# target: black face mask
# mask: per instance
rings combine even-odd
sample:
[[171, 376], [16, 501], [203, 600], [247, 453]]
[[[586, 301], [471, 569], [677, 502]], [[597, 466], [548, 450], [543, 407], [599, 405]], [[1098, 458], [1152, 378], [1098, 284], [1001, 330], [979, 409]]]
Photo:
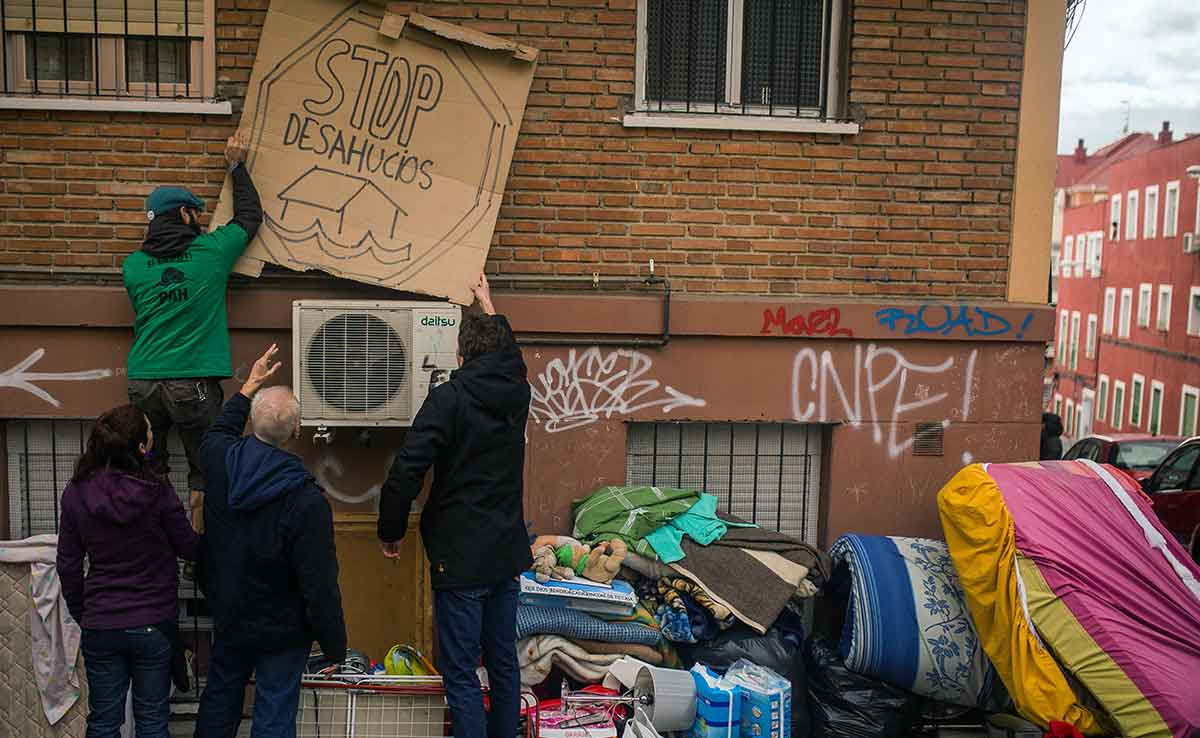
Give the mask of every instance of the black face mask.
[[190, 221], [187, 225], [194, 231], [197, 236], [203, 233], [203, 229], [200, 223], [199, 216], [200, 218], [200, 211], [196, 210], [189, 210], [190, 217]]

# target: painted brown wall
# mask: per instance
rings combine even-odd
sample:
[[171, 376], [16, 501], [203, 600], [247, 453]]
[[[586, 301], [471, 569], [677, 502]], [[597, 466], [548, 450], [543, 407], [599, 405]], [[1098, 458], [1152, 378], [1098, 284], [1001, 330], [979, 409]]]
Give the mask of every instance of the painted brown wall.
[[[835, 327], [853, 336], [808, 338], [791, 317], [830, 309], [828, 302], [778, 304], [769, 301], [696, 299], [677, 303], [672, 325], [675, 337], [665, 349], [588, 348], [593, 334], [578, 334], [578, 347], [526, 347], [526, 356], [535, 395], [529, 427], [527, 513], [535, 530], [567, 530], [570, 502], [602, 484], [624, 481], [625, 423], [630, 420], [803, 421], [833, 424], [827, 514], [829, 537], [849, 530], [932, 535], [938, 532], [931, 496], [965, 460], [1003, 461], [1030, 458], [1037, 449], [1043, 341], [1048, 337], [1053, 313], [1037, 307], [993, 306], [991, 323], [947, 324], [945, 308], [889, 303], [842, 303]], [[122, 292], [100, 289], [62, 295], [57, 302], [65, 323], [87, 320], [91, 327], [32, 325], [34, 320], [55, 322], [55, 312], [23, 310], [20, 305], [40, 302], [24, 291], [0, 290], [0, 302], [9, 327], [2, 329], [1, 365], [10, 367], [41, 349], [46, 354], [32, 370], [47, 372], [109, 368], [112, 376], [88, 382], [38, 382], [62, 404], [56, 408], [28, 392], [2, 388], [3, 416], [93, 416], [124, 399], [123, 364], [129, 338]], [[606, 323], [611, 331], [650, 333], [660, 329], [661, 317], [655, 299], [554, 296], [502, 296], [497, 299], [519, 330], [552, 330]], [[341, 511], [368, 510], [403, 431], [375, 432], [369, 449], [360, 447], [355, 433], [341, 433], [332, 445], [299, 449]], [[290, 294], [236, 292], [232, 298], [234, 363], [241, 376], [265, 345], [278, 342], [290, 367]], [[943, 457], [913, 457], [906, 446], [916, 422], [949, 422]], [[664, 413], [659, 401], [668, 386], [701, 402]], [[624, 370], [626, 391], [617, 399], [594, 388]], [[878, 318], [881, 309], [923, 316], [921, 323]], [[781, 308], [789, 318], [790, 336], [774, 320]], [[832, 332], [829, 316], [806, 324]]]

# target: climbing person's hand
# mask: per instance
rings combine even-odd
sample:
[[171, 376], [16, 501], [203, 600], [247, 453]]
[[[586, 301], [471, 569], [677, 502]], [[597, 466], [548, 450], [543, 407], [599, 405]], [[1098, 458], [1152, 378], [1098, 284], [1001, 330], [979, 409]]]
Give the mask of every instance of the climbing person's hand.
[[238, 129], [233, 135], [228, 138], [224, 154], [226, 161], [230, 167], [245, 161], [250, 146], [249, 139], [249, 135], [242, 129]]

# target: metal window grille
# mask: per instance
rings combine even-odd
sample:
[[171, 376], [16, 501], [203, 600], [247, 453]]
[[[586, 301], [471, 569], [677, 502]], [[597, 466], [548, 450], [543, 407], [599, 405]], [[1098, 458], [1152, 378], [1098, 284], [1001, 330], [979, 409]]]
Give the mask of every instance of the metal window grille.
[[645, 0], [645, 108], [653, 111], [780, 116], [826, 116], [834, 0]]
[[121, 98], [201, 100], [212, 93], [213, 82], [203, 63], [206, 25], [203, 0], [0, 0], [0, 82], [3, 94], [65, 97]]
[[[58, 533], [61, 495], [73, 473], [74, 466], [91, 432], [93, 421], [85, 419], [5, 420], [7, 482], [9, 521], [8, 539], [19, 539], [34, 535]], [[212, 620], [198, 586], [190, 576], [184, 575], [182, 564], [179, 585], [180, 614], [179, 622], [183, 639], [194, 651], [193, 670], [196, 675], [204, 675], [211, 644]], [[168, 439], [155, 439], [169, 444], [172, 461], [169, 480], [187, 509], [189, 490], [184, 450], [176, 434], [171, 433]], [[175, 694], [176, 703], [195, 703], [200, 693], [193, 679], [193, 692]]]
[[626, 483], [698, 489], [717, 496], [720, 509], [770, 529], [811, 542], [819, 540], [821, 469], [826, 442], [824, 426], [812, 424], [780, 423], [722, 423], [682, 422], [674, 423], [631, 423], [628, 429]]

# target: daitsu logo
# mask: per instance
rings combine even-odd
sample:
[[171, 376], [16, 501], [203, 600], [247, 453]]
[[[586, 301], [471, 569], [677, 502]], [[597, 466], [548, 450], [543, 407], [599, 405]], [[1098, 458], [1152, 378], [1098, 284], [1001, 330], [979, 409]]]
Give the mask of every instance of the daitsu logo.
[[438, 315], [440, 316], [423, 316], [420, 321], [421, 325], [428, 327], [453, 327], [457, 323], [456, 319]]
[[[322, 46], [315, 60], [315, 75], [323, 91], [303, 101], [304, 114], [290, 112], [282, 143], [326, 158], [360, 173], [381, 174], [386, 178], [428, 190], [433, 184], [432, 174], [433, 160], [411, 152], [408, 148], [419, 117], [434, 110], [440, 101], [444, 84], [441, 71], [427, 64], [413, 64], [405, 57], [363, 44], [352, 45], [342, 38], [332, 38]], [[341, 109], [348, 105], [349, 116]]]

